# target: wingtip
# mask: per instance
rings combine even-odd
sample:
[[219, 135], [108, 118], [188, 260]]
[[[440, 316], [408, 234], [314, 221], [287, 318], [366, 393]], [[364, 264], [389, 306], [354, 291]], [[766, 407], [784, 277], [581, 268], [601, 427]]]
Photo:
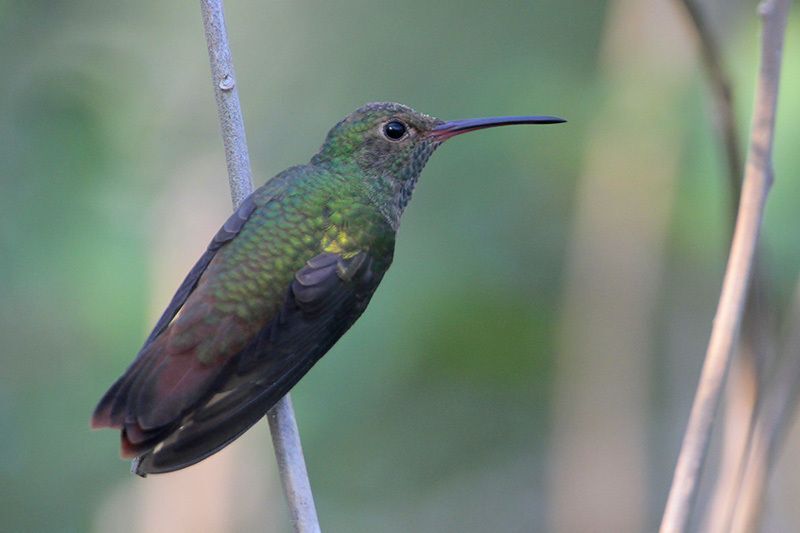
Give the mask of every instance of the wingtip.
[[89, 422], [89, 425], [92, 430], [97, 430], [105, 428], [117, 428], [120, 426], [114, 424], [111, 419], [109, 410], [105, 409], [101, 410], [99, 407], [93, 414]]

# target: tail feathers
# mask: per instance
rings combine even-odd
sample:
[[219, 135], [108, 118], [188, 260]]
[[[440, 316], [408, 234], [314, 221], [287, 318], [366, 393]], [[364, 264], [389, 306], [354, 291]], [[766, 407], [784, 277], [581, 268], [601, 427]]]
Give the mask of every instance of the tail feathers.
[[105, 394], [94, 411], [91, 421], [92, 429], [107, 428], [120, 429], [121, 441], [120, 454], [123, 459], [132, 459], [150, 450], [171, 431], [173, 427], [144, 430], [135, 419], [136, 418], [129, 406], [134, 383], [149, 369], [150, 365], [141, 364], [138, 359], [123, 376], [119, 378]]
[[120, 454], [123, 459], [132, 459], [147, 453], [155, 447], [175, 428], [171, 427], [165, 428], [153, 431], [148, 431], [142, 430], [136, 423], [128, 423], [122, 428], [121, 435], [121, 441]]
[[91, 427], [96, 428], [112, 428], [121, 430], [121, 456], [127, 459], [145, 455], [180, 430], [191, 421], [191, 413], [216, 382], [224, 381], [228, 372], [223, 364], [204, 364], [190, 351], [178, 354], [170, 354], [166, 347], [166, 341], [164, 336], [147, 345], [123, 375], [113, 384], [100, 401], [91, 419]]
[[108, 428], [119, 429], [121, 438], [120, 454], [123, 459], [131, 459], [141, 455], [151, 449], [171, 431], [173, 427], [165, 427], [148, 430], [144, 429], [138, 424], [131, 399], [135, 397], [138, 390], [133, 384], [148, 374], [154, 363], [145, 358], [138, 358], [129, 368], [112, 386], [101, 399], [94, 412], [91, 421], [92, 429]]
[[[277, 370], [278, 380], [270, 383], [251, 381], [251, 376], [224, 372], [214, 388], [218, 393], [194, 403], [178, 415], [155, 427], [146, 421], [159, 411], [150, 400], [150, 385], [160, 383], [159, 377], [170, 364], [149, 356], [138, 358], [102, 398], [92, 418], [92, 428], [110, 427], [121, 430], [121, 457], [134, 460], [134, 472], [142, 476], [152, 473], [164, 473], [190, 466], [215, 453], [234, 440], [264, 416], [267, 412], [299, 379], [313, 363], [311, 358], [293, 366]], [[211, 377], [200, 371], [191, 375], [206, 382]]]
[[132, 385], [145, 370], [150, 367], [146, 358], [139, 356], [103, 396], [94, 411], [90, 424], [93, 429], [108, 428], [122, 429], [127, 413], [128, 399]]
[[110, 428], [121, 428], [121, 423], [112, 419], [111, 412], [116, 401], [118, 392], [122, 384], [122, 378], [119, 378], [105, 394], [97, 405], [90, 421], [90, 425], [92, 429]]
[[137, 411], [134, 401], [140, 393], [142, 385], [155, 368], [161, 365], [166, 355], [164, 350], [160, 349], [161, 342], [156, 341], [143, 349], [125, 372], [110, 388], [101, 399], [94, 411], [90, 424], [93, 429], [105, 428], [124, 429], [131, 425], [131, 421], [136, 419]]
[[192, 415], [188, 415], [174, 431], [165, 435], [137, 459], [135, 473], [140, 475], [164, 473], [181, 469], [194, 464], [212, 455], [229, 444], [262, 418], [277, 400], [287, 392], [289, 387], [284, 390], [266, 390], [253, 401], [233, 412], [223, 413], [210, 419], [198, 420]]
[[314, 359], [306, 359], [291, 367], [282, 369], [280, 379], [268, 384], [250, 381], [244, 376], [231, 376], [220, 389], [232, 392], [213, 396], [200, 405], [160, 438], [154, 447], [149, 449], [136, 460], [134, 471], [141, 476], [175, 471], [194, 464], [212, 455], [229, 444], [266, 415], [270, 408], [289, 391], [314, 363]]

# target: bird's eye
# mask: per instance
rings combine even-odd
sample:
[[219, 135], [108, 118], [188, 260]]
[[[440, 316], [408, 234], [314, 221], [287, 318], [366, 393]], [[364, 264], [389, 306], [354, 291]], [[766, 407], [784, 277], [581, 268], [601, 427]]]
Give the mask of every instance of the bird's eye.
[[407, 130], [406, 126], [402, 122], [394, 120], [389, 122], [384, 125], [383, 130], [385, 136], [391, 140], [398, 140], [402, 138], [405, 134]]

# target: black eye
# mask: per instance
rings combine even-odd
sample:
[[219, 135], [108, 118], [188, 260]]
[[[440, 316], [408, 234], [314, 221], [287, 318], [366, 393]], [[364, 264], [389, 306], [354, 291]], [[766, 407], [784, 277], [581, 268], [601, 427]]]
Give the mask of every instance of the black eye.
[[405, 134], [407, 130], [406, 126], [402, 122], [396, 121], [391, 121], [384, 125], [383, 131], [386, 137], [392, 140], [398, 140], [402, 138]]

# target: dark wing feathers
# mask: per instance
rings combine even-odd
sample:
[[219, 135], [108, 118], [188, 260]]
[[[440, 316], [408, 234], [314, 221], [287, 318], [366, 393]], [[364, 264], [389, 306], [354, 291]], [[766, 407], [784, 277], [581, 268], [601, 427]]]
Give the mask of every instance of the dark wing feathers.
[[257, 206], [252, 195], [242, 202], [237, 210], [232, 214], [210, 242], [206, 250], [187, 275], [164, 311], [135, 359], [128, 369], [103, 396], [95, 410], [92, 420], [92, 427], [119, 427], [115, 422], [123, 413], [128, 401], [119, 401], [127, 398], [131, 388], [137, 380], [152, 373], [154, 365], [160, 362], [162, 358], [152, 358], [144, 357], [151, 345], [167, 327], [185, 303], [219, 249], [238, 234]]
[[313, 258], [296, 275], [280, 312], [239, 354], [229, 360], [228, 367], [204, 398], [184, 414], [182, 418], [156, 436], [143, 440], [150, 446], [159, 445], [141, 456], [136, 469], [141, 474], [167, 472], [188, 466], [212, 454], [232, 441], [256, 422], [285, 394], [342, 335], [362, 313], [386, 269], [376, 269], [372, 258], [363, 252], [347, 260], [336, 254], [325, 253]]
[[[258, 206], [278, 198], [288, 183], [278, 175], [264, 187], [245, 200], [218, 232], [178, 289], [131, 366], [101, 399], [92, 419], [93, 427], [122, 427], [122, 453], [128, 457], [138, 456], [136, 467], [139, 474], [173, 471], [196, 463], [228, 444], [261, 418], [328, 350], [362, 313], [391, 261], [391, 248], [377, 260], [366, 252], [346, 257], [331, 253], [323, 253], [309, 260], [287, 288], [284, 304], [279, 312], [233, 356], [205, 367], [193, 356], [173, 353], [168, 349], [169, 335], [163, 335], [196, 288], [203, 274], [219, 250], [239, 233]], [[170, 401], [162, 402], [153, 396], [155, 390], [161, 399], [167, 393]]]
[[214, 237], [201, 257], [196, 263], [183, 281], [147, 339], [143, 349], [147, 347], [159, 335], [163, 332], [184, 304], [218, 250], [226, 243], [233, 239], [241, 230], [257, 206], [251, 194], [242, 202], [239, 207], [227, 220]]

